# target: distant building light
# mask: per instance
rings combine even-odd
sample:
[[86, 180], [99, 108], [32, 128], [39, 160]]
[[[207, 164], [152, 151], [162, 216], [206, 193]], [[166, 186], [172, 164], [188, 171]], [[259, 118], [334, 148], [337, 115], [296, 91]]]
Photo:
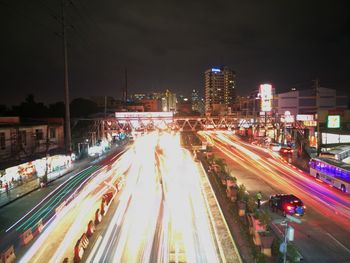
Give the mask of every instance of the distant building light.
[[218, 68], [212, 68], [211, 71], [214, 72], [220, 72], [222, 71]]

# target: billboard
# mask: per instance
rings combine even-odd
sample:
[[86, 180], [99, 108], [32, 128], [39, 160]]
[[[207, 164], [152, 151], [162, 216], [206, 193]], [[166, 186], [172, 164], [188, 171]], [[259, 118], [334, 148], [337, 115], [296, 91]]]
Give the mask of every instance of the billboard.
[[272, 85], [270, 84], [261, 84], [259, 90], [261, 101], [261, 111], [266, 112], [270, 112], [272, 109], [272, 101], [273, 97], [272, 90]]
[[340, 128], [340, 115], [328, 115], [327, 118], [327, 128]]
[[296, 120], [299, 121], [314, 121], [314, 115], [312, 114], [297, 114]]
[[158, 118], [173, 118], [173, 112], [115, 112], [115, 117], [117, 118], [124, 119], [122, 118], [129, 119], [139, 119]]

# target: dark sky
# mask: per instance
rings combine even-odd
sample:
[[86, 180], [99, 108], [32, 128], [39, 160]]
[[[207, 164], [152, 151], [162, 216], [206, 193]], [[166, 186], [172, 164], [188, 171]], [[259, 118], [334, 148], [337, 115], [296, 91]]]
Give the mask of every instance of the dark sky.
[[[68, 25], [70, 89], [72, 97], [96, 95], [109, 95], [120, 97], [124, 79], [124, 66], [128, 69], [129, 92], [145, 92], [170, 90], [188, 95], [193, 88], [203, 91], [203, 72], [211, 66], [227, 65], [237, 72], [237, 92], [245, 95], [257, 87], [259, 83], [267, 81], [273, 84], [278, 92], [286, 91], [293, 86], [301, 88], [311, 87], [311, 80], [318, 77], [322, 86], [333, 88], [349, 94], [350, 80], [350, 26], [348, 10], [345, 1], [211, 1], [204, 0], [200, 1], [157, 1], [67, 0], [67, 15]], [[0, 104], [12, 104], [20, 102], [29, 93], [34, 93], [37, 99], [48, 103], [63, 100], [63, 70], [62, 47], [60, 35], [60, 1], [56, 0], [0, 0], [1, 54], [1, 97]]]

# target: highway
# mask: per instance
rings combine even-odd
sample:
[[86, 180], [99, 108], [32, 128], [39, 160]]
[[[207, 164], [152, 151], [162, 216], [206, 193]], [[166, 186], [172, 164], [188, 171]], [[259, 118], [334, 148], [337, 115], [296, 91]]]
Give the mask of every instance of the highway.
[[[83, 262], [222, 262], [215, 238], [212, 232], [212, 225], [203, 195], [198, 167], [188, 151], [180, 147], [180, 135], [151, 133], [136, 139], [134, 145], [117, 158], [110, 159], [98, 167], [73, 190], [67, 186], [68, 182], [56, 190], [49, 198], [39, 205], [24, 218], [12, 226], [12, 229], [20, 227], [25, 228], [45, 213], [54, 214], [44, 225], [44, 230], [28, 247], [24, 254], [20, 257], [20, 262], [61, 262], [66, 259], [70, 262], [74, 261], [74, 247], [81, 236], [86, 230], [88, 224], [101, 204], [101, 197], [107, 192], [112, 192], [114, 197], [106, 215], [93, 235], [92, 241], [83, 256]], [[50, 203], [58, 199], [68, 201], [56, 211]], [[119, 189], [115, 187], [117, 179], [121, 181]], [[57, 194], [63, 187], [68, 190]]]
[[0, 234], [1, 236], [1, 249], [3, 249], [10, 244], [16, 245], [19, 236], [26, 231], [31, 230], [34, 232], [40, 223], [44, 225], [52, 219], [63, 204], [68, 203], [73, 200], [76, 195], [83, 189], [87, 182], [97, 174], [105, 169], [108, 163], [114, 162], [114, 160], [122, 153], [119, 149], [115, 152], [101, 159], [97, 159], [93, 161], [84, 169], [78, 172], [74, 171], [52, 183], [46, 187], [38, 190], [22, 199], [15, 202], [7, 207], [2, 209], [2, 213], [10, 216], [2, 218], [2, 224], [3, 228]]
[[140, 138], [135, 142], [133, 163], [117, 209], [110, 223], [96, 254], [91, 257], [91, 262], [219, 262], [214, 241], [210, 229], [210, 224], [200, 186], [198, 171], [196, 171], [194, 162], [189, 152], [180, 147], [179, 135], [164, 134], [160, 136], [153, 133]]
[[350, 262], [350, 247], [348, 238], [350, 235], [350, 196], [330, 187], [327, 185], [316, 180], [306, 173], [298, 169], [287, 162], [277, 154], [267, 149], [244, 142], [230, 132], [200, 132], [200, 134], [215, 146], [215, 150], [217, 154], [225, 159], [231, 170], [231, 174], [237, 178], [239, 183], [243, 183], [252, 194], [258, 191], [262, 191], [266, 201], [270, 195], [278, 193], [291, 193], [297, 196], [306, 204], [307, 210], [306, 214], [302, 219], [302, 224], [292, 224], [296, 231], [295, 242], [304, 257], [306, 262]]

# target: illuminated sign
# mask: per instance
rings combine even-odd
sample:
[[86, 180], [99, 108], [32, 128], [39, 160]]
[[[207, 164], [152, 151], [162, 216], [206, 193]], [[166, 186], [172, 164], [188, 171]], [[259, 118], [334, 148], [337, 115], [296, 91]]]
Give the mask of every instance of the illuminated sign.
[[115, 112], [115, 117], [117, 118], [124, 119], [122, 118], [129, 119], [141, 119], [146, 118], [144, 119], [151, 118], [173, 118], [173, 112]]
[[220, 72], [222, 71], [218, 68], [212, 68], [211, 71], [214, 72]]
[[294, 115], [285, 115], [285, 116], [281, 118], [281, 122], [289, 123], [293, 123], [295, 122]]
[[272, 97], [273, 99], [272, 92], [272, 85], [268, 84], [261, 84], [260, 87], [259, 91], [261, 100], [261, 110], [264, 112], [268, 112], [272, 110]]
[[305, 120], [307, 121], [303, 121], [304, 126], [311, 127], [316, 127], [317, 125], [317, 121], [311, 120]]
[[146, 127], [156, 127], [161, 129], [166, 128], [167, 124], [168, 124], [172, 123], [173, 119], [173, 112], [115, 112], [115, 116], [119, 123], [126, 124], [130, 124], [132, 130], [133, 129], [143, 129]]
[[296, 120], [299, 121], [313, 121], [314, 119], [314, 115], [310, 114], [299, 114], [296, 116]]
[[340, 115], [328, 115], [327, 118], [327, 128], [340, 128]]

